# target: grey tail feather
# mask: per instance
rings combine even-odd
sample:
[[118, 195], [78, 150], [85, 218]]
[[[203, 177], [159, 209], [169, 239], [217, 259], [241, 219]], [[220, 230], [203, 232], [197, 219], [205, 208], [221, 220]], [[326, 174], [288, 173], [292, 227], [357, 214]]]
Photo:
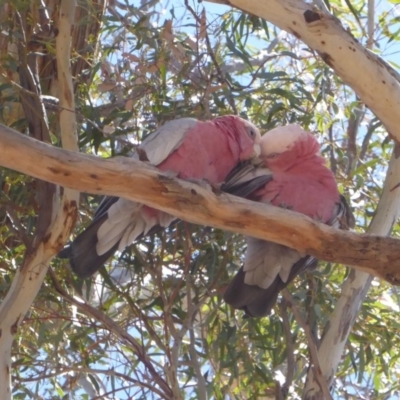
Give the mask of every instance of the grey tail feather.
[[68, 259], [70, 257], [71, 253], [71, 247], [72, 246], [68, 245], [57, 254], [57, 257], [63, 259]]
[[96, 251], [97, 237], [97, 231], [102, 224], [107, 218], [107, 214], [104, 215], [92, 222], [92, 224], [76, 237], [74, 241], [68, 246], [59, 252], [58, 257], [63, 258], [69, 258], [71, 267], [78, 277], [84, 279], [91, 276], [114, 254], [118, 247], [118, 243], [115, 245], [108, 251], [104, 254], [99, 256]]
[[318, 261], [312, 257], [308, 256], [303, 258], [293, 265], [287, 282], [283, 282], [279, 275], [268, 288], [264, 289], [254, 285], [249, 285], [244, 282], [245, 274], [242, 266], [230, 283], [224, 294], [224, 300], [234, 308], [244, 310], [246, 317], [264, 317], [269, 315], [278, 298], [279, 292], [283, 289], [300, 273], [309, 268], [313, 268]]
[[234, 308], [245, 311], [246, 316], [255, 317], [261, 317], [269, 315], [270, 312], [277, 298], [279, 291], [275, 290], [275, 280], [266, 290], [254, 285], [249, 285], [244, 282], [245, 274], [242, 266], [238, 272], [230, 283], [223, 296], [225, 301]]
[[[77, 236], [73, 242], [58, 253], [58, 258], [68, 258], [72, 269], [79, 278], [84, 279], [88, 278], [100, 269], [113, 254], [117, 251], [119, 245], [119, 241], [109, 250], [105, 253], [101, 255], [97, 255], [96, 246], [98, 241], [97, 236], [98, 229], [108, 217], [106, 210], [101, 215], [97, 213], [96, 217], [90, 225], [82, 232]], [[154, 225], [146, 235], [152, 235], [165, 229], [159, 225]], [[174, 220], [170, 226], [174, 225], [179, 220]], [[141, 233], [136, 240], [140, 240], [143, 236]]]

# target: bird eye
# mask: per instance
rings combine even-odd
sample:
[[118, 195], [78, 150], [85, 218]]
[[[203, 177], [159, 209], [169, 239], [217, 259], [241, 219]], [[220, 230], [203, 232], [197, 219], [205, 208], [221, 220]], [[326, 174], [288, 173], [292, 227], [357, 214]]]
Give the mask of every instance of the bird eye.
[[271, 158], [270, 159], [274, 158], [278, 156], [278, 153], [272, 153], [268, 155], [267, 158]]
[[256, 134], [255, 130], [250, 128], [248, 132], [249, 136], [252, 138], [253, 138], [257, 135]]

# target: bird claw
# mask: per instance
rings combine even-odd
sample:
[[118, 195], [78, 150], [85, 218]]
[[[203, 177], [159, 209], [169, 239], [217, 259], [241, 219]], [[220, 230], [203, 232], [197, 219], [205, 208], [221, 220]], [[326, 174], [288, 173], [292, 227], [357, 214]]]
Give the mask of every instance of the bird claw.
[[209, 189], [211, 185], [210, 184], [207, 180], [203, 179], [199, 179], [192, 178], [188, 179], [184, 179], [187, 181], [191, 183], [197, 184], [198, 185], [202, 187], [202, 188]]
[[[208, 181], [206, 179], [186, 178], [185, 181], [188, 182], [198, 185], [203, 188], [207, 190], [210, 190], [215, 193], [219, 193], [223, 191], [221, 191], [221, 185], [223, 184], [212, 184]], [[169, 178], [177, 178], [179, 174], [172, 171], [164, 171], [164, 174]]]
[[205, 179], [196, 179], [192, 178], [194, 179], [184, 179], [187, 181], [198, 185], [207, 190], [211, 190], [214, 193], [222, 193], [221, 187], [223, 183], [219, 184], [215, 183], [211, 184], [210, 182]]
[[178, 177], [178, 173], [174, 172], [170, 170], [166, 170], [168, 171], [163, 171], [164, 175], [165, 175], [169, 178], [176, 178]]
[[213, 193], [219, 195], [225, 192], [221, 189], [221, 186], [224, 184], [222, 183], [218, 184], [210, 184], [211, 188]]
[[293, 206], [288, 205], [285, 203], [280, 203], [279, 206], [281, 208], [289, 210], [293, 210]]

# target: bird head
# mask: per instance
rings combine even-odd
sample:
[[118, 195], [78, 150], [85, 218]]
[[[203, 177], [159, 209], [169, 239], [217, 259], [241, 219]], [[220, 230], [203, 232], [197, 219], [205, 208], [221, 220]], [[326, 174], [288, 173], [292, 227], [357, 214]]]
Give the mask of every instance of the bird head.
[[257, 157], [261, 151], [260, 145], [261, 141], [261, 135], [257, 127], [248, 121], [234, 115], [226, 115], [214, 119], [214, 123], [218, 126], [229, 136], [234, 139], [234, 144], [235, 151], [239, 151], [239, 159], [242, 161]]
[[[296, 124], [290, 124], [292, 125], [281, 126], [268, 131], [261, 139], [261, 152], [260, 157], [265, 165], [268, 166], [275, 164], [281, 159], [285, 158], [307, 157], [319, 154], [320, 147], [314, 135], [306, 131]], [[288, 165], [288, 160], [286, 160], [284, 164]]]
[[[245, 160], [251, 158], [258, 157], [261, 153], [261, 135], [257, 127], [253, 124], [248, 121], [238, 118], [238, 122], [240, 135], [240, 142], [242, 150], [241, 160]], [[252, 146], [248, 147], [248, 142], [249, 138]]]

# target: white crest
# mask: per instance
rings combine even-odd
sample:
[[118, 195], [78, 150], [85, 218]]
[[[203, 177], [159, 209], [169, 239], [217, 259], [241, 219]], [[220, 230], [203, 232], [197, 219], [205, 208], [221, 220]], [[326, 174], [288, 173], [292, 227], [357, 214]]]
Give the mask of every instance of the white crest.
[[280, 126], [275, 128], [267, 132], [261, 139], [261, 153], [263, 157], [268, 156], [272, 154], [280, 154], [286, 151], [292, 147], [293, 143], [300, 139], [305, 138], [308, 134], [308, 132], [302, 129], [300, 125], [294, 124], [290, 124], [292, 125]]

